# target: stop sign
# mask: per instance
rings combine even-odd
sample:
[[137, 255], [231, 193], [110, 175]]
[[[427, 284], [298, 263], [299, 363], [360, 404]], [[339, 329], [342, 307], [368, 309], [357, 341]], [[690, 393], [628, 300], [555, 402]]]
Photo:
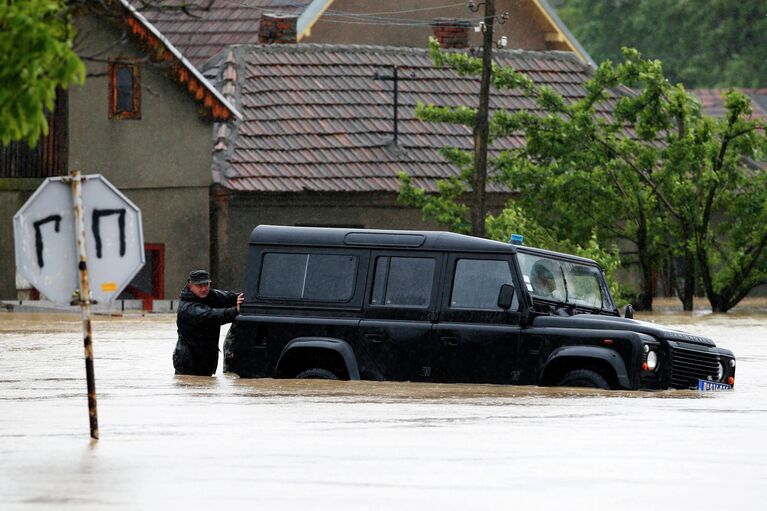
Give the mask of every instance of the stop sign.
[[[16, 264], [18, 271], [49, 299], [60, 304], [70, 304], [79, 285], [78, 259], [75, 242], [74, 202], [69, 177], [47, 178], [13, 218]], [[92, 299], [98, 302], [108, 302], [118, 295], [145, 263], [140, 210], [100, 174], [82, 176], [82, 186], [87, 262]]]

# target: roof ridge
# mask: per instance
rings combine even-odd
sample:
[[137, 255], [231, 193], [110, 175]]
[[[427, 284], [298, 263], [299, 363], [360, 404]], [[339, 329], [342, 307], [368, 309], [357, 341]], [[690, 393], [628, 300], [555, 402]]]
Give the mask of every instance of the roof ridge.
[[[269, 45], [251, 44], [232, 45], [243, 49], [263, 53], [336, 53], [336, 52], [385, 55], [411, 55], [428, 56], [429, 48], [423, 48], [392, 46], [364, 45], [327, 44], [309, 43], [300, 43], [296, 44], [273, 44]], [[555, 50], [500, 49], [494, 49], [492, 53], [508, 57], [537, 58], [551, 60], [565, 60], [576, 63], [585, 68], [591, 67], [579, 60], [576, 54], [570, 52]], [[461, 50], [442, 50], [451, 53], [465, 53], [466, 49]]]

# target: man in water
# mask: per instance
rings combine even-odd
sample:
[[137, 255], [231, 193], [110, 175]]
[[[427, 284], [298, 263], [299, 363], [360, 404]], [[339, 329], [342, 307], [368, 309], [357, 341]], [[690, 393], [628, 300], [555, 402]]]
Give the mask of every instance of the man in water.
[[173, 355], [173, 362], [176, 374], [210, 376], [215, 373], [218, 361], [218, 342], [221, 326], [234, 320], [238, 314], [245, 295], [210, 288], [211, 281], [209, 273], [203, 269], [190, 272], [187, 283], [181, 292], [177, 316], [178, 339]]

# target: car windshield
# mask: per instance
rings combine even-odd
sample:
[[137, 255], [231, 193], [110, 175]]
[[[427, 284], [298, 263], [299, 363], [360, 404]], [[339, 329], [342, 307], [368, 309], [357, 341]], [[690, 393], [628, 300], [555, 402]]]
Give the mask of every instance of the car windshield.
[[601, 309], [613, 309], [614, 307], [601, 272], [599, 268], [591, 265], [556, 259], [550, 257], [530, 254], [518, 253], [518, 258], [526, 287], [533, 297], [559, 302], [563, 304]]

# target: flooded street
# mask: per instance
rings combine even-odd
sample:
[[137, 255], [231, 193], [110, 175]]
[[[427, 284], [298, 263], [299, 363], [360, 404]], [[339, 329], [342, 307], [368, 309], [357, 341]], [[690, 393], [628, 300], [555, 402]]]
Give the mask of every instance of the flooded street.
[[214, 378], [174, 376], [171, 355], [176, 339], [174, 315], [96, 317], [93, 326], [100, 441], [90, 442], [80, 317], [73, 315], [0, 313], [0, 509], [222, 509], [226, 506], [284, 510], [393, 509], [632, 509], [759, 509], [767, 494], [767, 315], [672, 315], [640, 316], [709, 337], [737, 354], [738, 366], [735, 391], [709, 394], [695, 391], [619, 392], [525, 387], [277, 380], [243, 380], [220, 372]]

